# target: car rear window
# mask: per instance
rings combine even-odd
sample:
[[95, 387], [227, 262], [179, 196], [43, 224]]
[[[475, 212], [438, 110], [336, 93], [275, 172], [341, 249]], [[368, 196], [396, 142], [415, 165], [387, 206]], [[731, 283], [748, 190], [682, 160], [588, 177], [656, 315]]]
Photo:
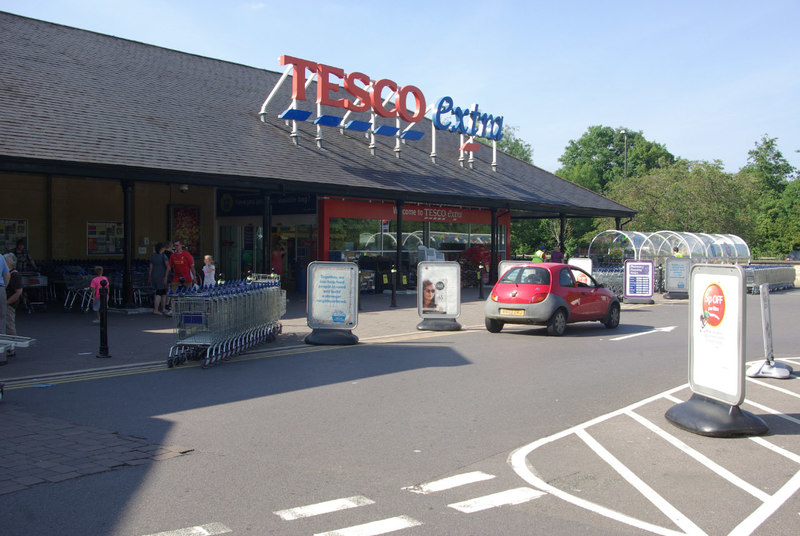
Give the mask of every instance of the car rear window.
[[540, 285], [550, 285], [550, 273], [547, 269], [536, 267], [515, 267], [508, 270], [501, 279], [501, 283], [529, 284]]

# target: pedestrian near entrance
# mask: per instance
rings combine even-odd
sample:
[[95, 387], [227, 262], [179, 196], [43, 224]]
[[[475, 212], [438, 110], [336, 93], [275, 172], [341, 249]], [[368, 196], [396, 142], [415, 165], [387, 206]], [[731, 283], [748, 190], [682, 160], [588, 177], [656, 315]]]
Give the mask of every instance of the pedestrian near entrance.
[[532, 259], [532, 262], [544, 262], [546, 258], [545, 246], [539, 246], [538, 250], [537, 250]]
[[195, 268], [193, 255], [183, 249], [183, 243], [179, 240], [175, 240], [173, 244], [174, 251], [169, 258], [167, 273], [165, 277], [165, 283], [168, 282], [170, 274], [172, 274], [172, 280], [170, 284], [170, 288], [174, 293], [181, 285], [181, 278], [183, 278], [183, 288], [191, 288], [195, 281]]
[[[16, 310], [21, 298], [23, 290], [22, 278], [16, 269], [16, 256], [12, 253], [8, 253], [3, 257], [9, 269], [9, 281], [5, 288], [7, 301], [6, 308], [6, 317], [5, 334], [15, 336], [17, 335], [16, 326]], [[12, 346], [7, 352], [7, 357], [13, 357], [15, 354], [15, 350]]]
[[166, 298], [167, 290], [166, 276], [168, 267], [167, 258], [164, 252], [166, 248], [166, 244], [160, 242], [155, 245], [155, 252], [151, 257], [149, 262], [148, 279], [154, 290], [154, 297], [153, 301], [154, 307], [153, 314], [158, 315], [162, 315], [166, 314], [167, 297]]
[[563, 263], [564, 255], [559, 246], [555, 246], [551, 254], [551, 262], [556, 263]]
[[202, 269], [204, 277], [203, 282], [203, 287], [210, 287], [216, 285], [215, 274], [216, 270], [214, 264], [214, 258], [210, 255], [204, 255], [204, 265]]
[[[93, 311], [95, 312], [96, 318], [92, 323], [100, 323], [100, 306], [101, 302], [100, 291], [103, 280], [106, 284], [106, 288], [109, 288], [109, 283], [107, 278], [103, 274], [103, 266], [95, 266], [93, 271], [94, 271], [95, 276], [90, 283], [90, 287], [93, 292]], [[108, 299], [108, 295], [106, 295], [106, 302]]]
[[[5, 293], [6, 287], [10, 280], [10, 271], [4, 257], [0, 255], [0, 287]], [[7, 307], [0, 307], [0, 333], [5, 333], [6, 327], [6, 319]], [[0, 365], [8, 364], [5, 355], [0, 358]]]

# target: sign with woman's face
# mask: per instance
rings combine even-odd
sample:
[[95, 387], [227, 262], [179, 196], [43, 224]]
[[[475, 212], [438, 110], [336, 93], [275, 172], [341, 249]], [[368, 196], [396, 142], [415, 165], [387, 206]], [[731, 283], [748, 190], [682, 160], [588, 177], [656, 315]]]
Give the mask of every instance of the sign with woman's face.
[[434, 261], [427, 261], [418, 263], [417, 274], [418, 313], [421, 317], [454, 318], [460, 316], [460, 265], [456, 262]]

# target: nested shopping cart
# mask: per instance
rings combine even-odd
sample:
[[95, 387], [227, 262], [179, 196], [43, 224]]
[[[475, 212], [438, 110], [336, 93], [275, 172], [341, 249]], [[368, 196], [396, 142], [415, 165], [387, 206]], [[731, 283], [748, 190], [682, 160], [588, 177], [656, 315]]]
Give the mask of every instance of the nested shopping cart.
[[281, 290], [279, 278], [274, 276], [268, 278], [226, 283], [197, 291], [183, 292], [172, 296], [172, 309], [177, 340], [170, 350], [167, 362], [168, 367], [178, 366], [189, 360], [200, 360], [204, 368], [231, 358], [256, 345], [274, 340], [281, 331], [280, 318], [285, 314], [286, 292]]

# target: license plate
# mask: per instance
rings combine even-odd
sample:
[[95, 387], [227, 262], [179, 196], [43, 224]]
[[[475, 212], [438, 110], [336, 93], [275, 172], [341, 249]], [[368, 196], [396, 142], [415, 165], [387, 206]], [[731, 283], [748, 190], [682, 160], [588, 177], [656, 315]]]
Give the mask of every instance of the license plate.
[[524, 310], [520, 309], [509, 309], [501, 308], [499, 311], [501, 315], [512, 316], [524, 316], [525, 312]]

